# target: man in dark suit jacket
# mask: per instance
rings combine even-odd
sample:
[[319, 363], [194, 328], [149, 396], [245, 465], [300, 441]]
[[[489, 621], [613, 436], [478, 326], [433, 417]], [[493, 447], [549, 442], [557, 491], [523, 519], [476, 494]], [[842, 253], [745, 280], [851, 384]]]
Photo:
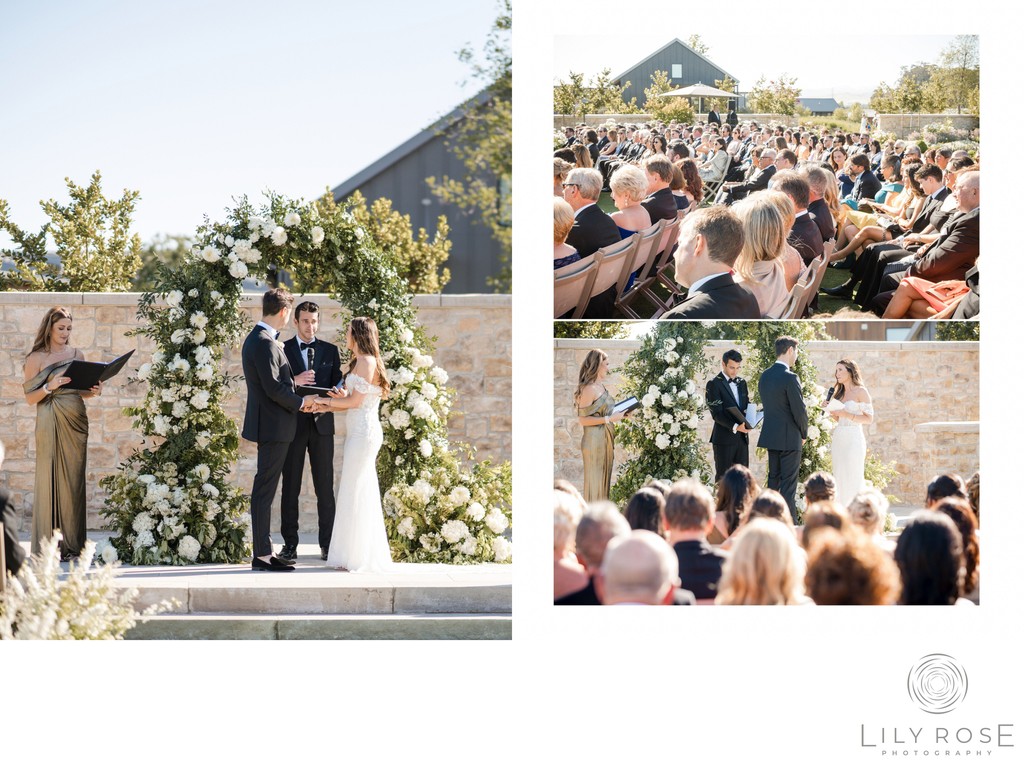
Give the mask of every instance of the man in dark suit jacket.
[[693, 593], [698, 602], [711, 603], [718, 594], [718, 586], [727, 555], [709, 546], [706, 536], [714, 524], [715, 506], [713, 498], [706, 488], [693, 479], [685, 479], [674, 483], [666, 496], [663, 514], [668, 541], [677, 555], [680, 587]]
[[556, 600], [555, 605], [600, 605], [593, 580], [600, 569], [608, 543], [616, 536], [628, 534], [630, 530], [629, 524], [615, 505], [608, 501], [590, 503], [577, 526], [575, 538], [575, 549], [577, 557], [587, 570], [590, 580], [585, 588]]
[[807, 212], [810, 194], [809, 183], [803, 175], [793, 170], [787, 170], [776, 174], [773, 184], [773, 190], [785, 193], [793, 202], [796, 214], [793, 226], [788, 237], [788, 243], [798, 250], [806, 266], [823, 253], [823, 242], [820, 231]]
[[709, 112], [707, 121], [710, 126], [711, 123], [715, 123], [720, 126], [722, 125], [722, 121], [719, 114], [716, 110], [712, 108]]
[[777, 170], [775, 165], [776, 151], [772, 149], [764, 148], [758, 161], [758, 167], [747, 181], [724, 184], [717, 200], [727, 205], [744, 198], [752, 193], [766, 189]]
[[[622, 237], [614, 221], [596, 204], [601, 192], [602, 179], [599, 172], [591, 168], [575, 168], [568, 173], [564, 184], [564, 198], [575, 211], [575, 221], [565, 242], [575, 248], [583, 259], [601, 248], [621, 241]], [[589, 319], [609, 319], [613, 315], [616, 289], [614, 285], [600, 294], [592, 297], [583, 316]]]
[[803, 445], [807, 435], [808, 418], [798, 377], [790, 370], [797, 360], [797, 339], [783, 336], [776, 340], [775, 347], [777, 362], [760, 375], [758, 387], [764, 411], [764, 417], [757, 446], [768, 450], [768, 488], [779, 491], [785, 500], [795, 524], [797, 520], [796, 502], [795, 498]]
[[[281, 531], [285, 544], [278, 557], [293, 562], [297, 559], [299, 499], [306, 454], [309, 454], [312, 481], [317, 499], [318, 521], [318, 538], [322, 560], [326, 560], [332, 534], [335, 514], [334, 478], [334, 415], [330, 412], [318, 413], [298, 412], [295, 437], [290, 445], [283, 472], [281, 510]], [[341, 365], [338, 347], [316, 337], [319, 323], [319, 307], [313, 302], [306, 301], [296, 306], [294, 320], [298, 333], [284, 343], [284, 351], [297, 386], [336, 387], [341, 381]]]
[[976, 318], [980, 312], [980, 287], [978, 266], [976, 265], [968, 270], [964, 280], [971, 291], [964, 296], [958, 304], [951, 318], [954, 320], [967, 320]]
[[830, 182], [830, 172], [819, 167], [810, 166], [801, 171], [808, 182], [809, 190], [809, 202], [807, 209], [819, 231], [823, 242], [836, 238], [836, 230], [831, 213], [824, 199], [826, 184]]
[[857, 174], [851, 193], [848, 198], [856, 203], [861, 199], [872, 200], [881, 188], [881, 183], [870, 169], [870, 158], [865, 154], [855, 154], [850, 159], [851, 171]]
[[670, 188], [673, 172], [673, 167], [667, 156], [658, 154], [645, 159], [643, 165], [648, 181], [648, 195], [641, 203], [642, 207], [649, 213], [652, 224], [656, 223], [660, 220], [675, 220], [678, 213], [677, 204]]
[[752, 293], [734, 280], [732, 268], [743, 244], [743, 233], [741, 221], [728, 207], [714, 206], [690, 213], [682, 220], [675, 257], [675, 280], [688, 291], [686, 297], [670, 311], [662, 316], [666, 319], [760, 319], [760, 312], [756, 299]]
[[280, 330], [287, 324], [293, 299], [286, 289], [276, 287], [263, 295], [263, 319], [253, 329], [242, 344], [241, 359], [247, 390], [246, 408], [241, 435], [244, 439], [258, 443], [257, 470], [252, 489], [250, 506], [254, 555], [252, 570], [291, 571], [295, 568], [274, 555], [270, 534], [271, 508], [290, 445], [295, 435], [297, 414], [302, 407], [311, 405], [316, 396], [301, 397], [296, 394], [291, 370], [281, 344], [276, 340]]
[[716, 483], [731, 466], [736, 464], [749, 465], [748, 424], [744, 416], [749, 400], [747, 382], [738, 376], [743, 356], [736, 350], [731, 348], [722, 356], [722, 371], [706, 384], [705, 401], [714, 421], [714, 425], [710, 439], [714, 453]]
[[[25, 549], [20, 545], [18, 537], [18, 522], [11, 494], [6, 488], [0, 487], [0, 522], [3, 526], [3, 537], [4, 565], [11, 574], [16, 576], [26, 557]], [[0, 441], [0, 469], [4, 461], [4, 445]], [[0, 578], [4, 574], [0, 572]]]

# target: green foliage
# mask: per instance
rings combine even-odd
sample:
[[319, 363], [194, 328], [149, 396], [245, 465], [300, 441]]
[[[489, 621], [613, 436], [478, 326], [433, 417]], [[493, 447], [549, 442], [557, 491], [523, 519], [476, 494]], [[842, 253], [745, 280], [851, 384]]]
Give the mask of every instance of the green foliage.
[[919, 63], [901, 68], [901, 74], [895, 85], [891, 86], [884, 82], [877, 86], [871, 97], [870, 107], [884, 113], [937, 113], [954, 109], [958, 114], [964, 112], [978, 114], [980, 105], [980, 67], [978, 37], [974, 35], [958, 35], [954, 40], [941, 54], [938, 63]]
[[634, 98], [627, 104], [622, 97], [622, 93], [632, 84], [628, 81], [618, 86], [612, 81], [610, 68], [605, 68], [584, 84], [584, 74], [570, 71], [568, 81], [559, 80], [554, 87], [553, 99], [554, 113], [573, 116], [580, 120], [584, 120], [588, 114], [627, 114], [639, 112]]
[[644, 337], [640, 348], [628, 357], [622, 369], [624, 394], [637, 396], [643, 406], [618, 425], [616, 439], [632, 456], [622, 467], [611, 493], [611, 499], [622, 505], [639, 488], [652, 478], [672, 480], [690, 476], [708, 485], [713, 481], [713, 473], [707, 462], [706, 446], [696, 430], [704, 407], [703, 386], [711, 371], [711, 366], [704, 353], [708, 329], [703, 322], [662, 322]]
[[976, 321], [941, 321], [936, 323], [935, 327], [936, 331], [936, 340], [945, 341], [980, 341], [980, 323]]
[[646, 100], [645, 109], [659, 121], [670, 122], [692, 122], [694, 118], [694, 111], [688, 99], [676, 96], [664, 97], [660, 95], [677, 88], [671, 82], [666, 71], [657, 70], [650, 76], [651, 84], [644, 92]]
[[488, 283], [498, 292], [508, 292], [511, 287], [511, 251], [512, 139], [511, 0], [502, 0], [502, 8], [491, 29], [481, 57], [469, 47], [459, 51], [459, 60], [471, 66], [471, 77], [483, 83], [488, 98], [482, 103], [473, 98], [462, 104], [463, 114], [445, 142], [452, 154], [462, 162], [467, 171], [468, 180], [460, 181], [447, 177], [425, 179], [433, 193], [445, 202], [454, 204], [472, 216], [475, 222], [487, 227], [501, 248], [499, 258], [502, 265], [500, 272], [488, 278]]
[[0, 249], [0, 260], [8, 263], [13, 267], [7, 271], [0, 271], [0, 289], [7, 290], [38, 291], [59, 291], [64, 286], [60, 279], [60, 267], [46, 262], [47, 249], [46, 245], [48, 224], [44, 224], [38, 233], [34, 234], [24, 231], [10, 219], [9, 202], [0, 198], [0, 231], [5, 232], [12, 240], [14, 246]]
[[699, 34], [692, 34], [687, 38], [686, 43], [691, 49], [700, 54], [706, 56], [710, 50], [710, 47], [704, 42]]
[[[705, 103], [708, 107], [720, 112], [728, 111], [730, 99], [723, 97], [716, 97], [714, 98], [705, 99]], [[727, 75], [724, 79], [714, 81], [715, 87], [728, 92], [735, 92], [738, 83]]]
[[763, 76], [757, 81], [747, 97], [747, 102], [752, 111], [760, 113], [795, 115], [797, 106], [797, 101], [800, 91], [796, 86], [797, 82], [797, 77], [790, 78], [783, 74], [776, 79], [768, 80]]
[[122, 197], [116, 200], [104, 197], [101, 188], [101, 175], [98, 170], [93, 174], [89, 186], [84, 188], [74, 184], [69, 178], [65, 178], [71, 202], [64, 206], [53, 200], [42, 203], [42, 208], [50, 217], [49, 232], [55, 241], [57, 253], [61, 260], [63, 276], [67, 279], [67, 289], [73, 292], [113, 292], [130, 290], [135, 275], [141, 266], [141, 240], [138, 234], [129, 234], [133, 212], [139, 195], [137, 191], [124, 190]]
[[627, 338], [629, 331], [629, 323], [620, 321], [555, 321], [554, 326], [554, 337], [559, 338], [617, 339]]
[[[864, 476], [866, 483], [884, 493], [889, 484], [898, 473], [896, 466], [896, 461], [883, 462], [874, 454], [869, 449], [866, 454], [864, 469]], [[889, 494], [888, 498], [891, 503], [897, 503], [901, 500]]]
[[142, 248], [141, 255], [142, 264], [133, 281], [133, 290], [141, 292], [152, 290], [156, 283], [158, 269], [162, 267], [173, 269], [180, 267], [184, 262], [194, 244], [191, 237], [183, 235], [171, 235], [165, 233], [157, 235]]
[[945, 99], [947, 108], [955, 108], [958, 114], [973, 109], [977, 112], [980, 96], [980, 74], [979, 39], [977, 35], [957, 35], [940, 57], [941, 69], [934, 78]]

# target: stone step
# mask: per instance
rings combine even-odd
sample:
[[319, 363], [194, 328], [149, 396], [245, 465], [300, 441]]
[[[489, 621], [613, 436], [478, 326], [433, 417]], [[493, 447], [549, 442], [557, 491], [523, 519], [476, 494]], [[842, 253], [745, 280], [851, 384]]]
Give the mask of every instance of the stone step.
[[360, 640], [510, 640], [512, 636], [512, 614], [444, 614], [338, 615], [250, 614], [232, 613], [228, 614], [171, 614], [152, 617], [138, 623], [124, 638], [134, 640], [167, 639], [186, 640]]

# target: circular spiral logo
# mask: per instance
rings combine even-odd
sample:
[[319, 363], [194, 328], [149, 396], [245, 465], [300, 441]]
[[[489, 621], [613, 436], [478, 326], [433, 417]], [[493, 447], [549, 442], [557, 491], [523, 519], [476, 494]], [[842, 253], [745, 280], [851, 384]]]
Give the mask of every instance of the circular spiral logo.
[[925, 712], [935, 714], [944, 714], [952, 711], [963, 701], [967, 693], [968, 681], [964, 668], [956, 659], [944, 654], [931, 654], [923, 657], [912, 667], [908, 675], [908, 692], [913, 702]]

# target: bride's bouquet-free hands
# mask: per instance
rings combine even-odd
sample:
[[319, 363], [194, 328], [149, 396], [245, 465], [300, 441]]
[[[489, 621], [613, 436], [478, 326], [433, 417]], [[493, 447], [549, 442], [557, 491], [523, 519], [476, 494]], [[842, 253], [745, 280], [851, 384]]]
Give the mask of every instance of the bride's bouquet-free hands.
[[826, 410], [833, 419], [837, 421], [846, 414], [845, 405], [844, 403], [835, 399], [830, 399], [827, 403], [825, 407]]

